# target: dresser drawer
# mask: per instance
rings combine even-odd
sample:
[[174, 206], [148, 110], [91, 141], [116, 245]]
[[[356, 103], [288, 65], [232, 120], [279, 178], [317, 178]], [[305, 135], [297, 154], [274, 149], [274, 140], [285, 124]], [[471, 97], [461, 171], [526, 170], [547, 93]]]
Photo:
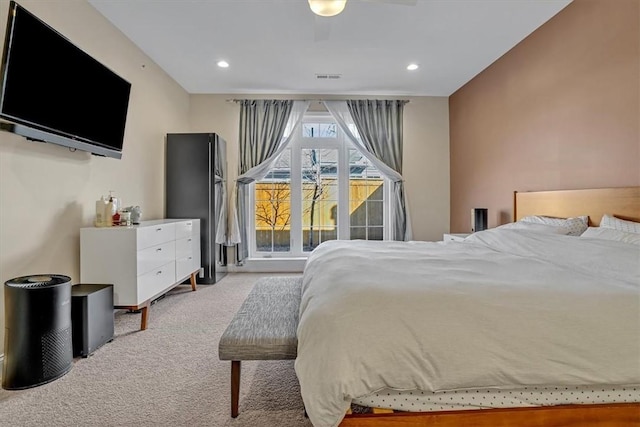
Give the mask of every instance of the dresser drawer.
[[194, 254], [194, 241], [196, 237], [187, 237], [189, 238], [184, 238], [176, 241], [176, 258], [182, 258]]
[[193, 256], [186, 256], [188, 257], [181, 258], [176, 260], [176, 281], [180, 281], [188, 276], [192, 273], [199, 269], [199, 263], [195, 260]]
[[194, 221], [190, 220], [175, 223], [175, 238], [180, 239], [192, 236], [195, 234], [194, 227]]
[[147, 273], [142, 275], [137, 278], [138, 292], [138, 301], [140, 302], [148, 300], [164, 291], [169, 287], [175, 283], [175, 260], [159, 267], [155, 268]]
[[146, 273], [155, 268], [163, 265], [176, 259], [175, 244], [174, 240], [166, 243], [146, 248], [137, 252], [137, 276]]
[[173, 223], [169, 224], [162, 224], [143, 227], [138, 229], [137, 238], [137, 246], [138, 250], [161, 244], [166, 242], [175, 240], [175, 228]]

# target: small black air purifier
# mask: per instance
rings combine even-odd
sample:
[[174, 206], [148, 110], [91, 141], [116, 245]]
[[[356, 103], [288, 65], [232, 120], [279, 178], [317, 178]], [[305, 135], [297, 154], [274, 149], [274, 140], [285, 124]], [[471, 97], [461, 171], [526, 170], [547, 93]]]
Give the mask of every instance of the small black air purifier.
[[38, 386], [52, 381], [66, 374], [72, 366], [71, 279], [67, 276], [51, 274], [18, 277], [5, 282], [4, 291], [5, 319], [5, 354], [3, 364], [2, 389], [17, 390]]

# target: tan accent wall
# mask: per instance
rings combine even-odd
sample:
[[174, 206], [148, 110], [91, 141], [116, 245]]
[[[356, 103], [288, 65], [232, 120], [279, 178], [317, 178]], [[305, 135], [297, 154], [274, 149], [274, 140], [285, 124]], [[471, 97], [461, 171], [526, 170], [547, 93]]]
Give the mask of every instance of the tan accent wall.
[[450, 97], [451, 209], [451, 232], [466, 232], [470, 230], [470, 208], [485, 207], [489, 209], [489, 227], [512, 221], [512, 191], [595, 188], [640, 185], [640, 0], [575, 0], [558, 14]]
[[[7, 132], [0, 132], [0, 283], [24, 275], [51, 273], [70, 276], [74, 284], [79, 282], [80, 249], [79, 244], [80, 227], [93, 225], [95, 201], [113, 189], [126, 206], [141, 205], [143, 219], [155, 219], [164, 217], [164, 138], [168, 131], [183, 131], [188, 128], [189, 98], [187, 93], [86, 1], [56, 1], [22, 0], [20, 4], [131, 83], [132, 87], [123, 148], [123, 156], [121, 160], [92, 156], [85, 152], [72, 152], [65, 147], [28, 141], [24, 138]], [[0, 354], [4, 352], [4, 292], [0, 292]], [[0, 6], [0, 34], [4, 37], [9, 1], [1, 1]]]

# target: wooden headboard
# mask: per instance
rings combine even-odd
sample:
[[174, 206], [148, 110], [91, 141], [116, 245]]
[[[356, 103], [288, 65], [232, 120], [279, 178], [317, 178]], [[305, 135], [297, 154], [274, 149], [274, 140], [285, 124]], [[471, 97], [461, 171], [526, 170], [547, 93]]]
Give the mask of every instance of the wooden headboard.
[[588, 215], [592, 226], [598, 226], [603, 215], [606, 214], [613, 215], [619, 218], [640, 222], [640, 186], [636, 187], [628, 187], [570, 190], [523, 192], [514, 191], [514, 219], [518, 220], [528, 215], [541, 215], [565, 218], [584, 215]]

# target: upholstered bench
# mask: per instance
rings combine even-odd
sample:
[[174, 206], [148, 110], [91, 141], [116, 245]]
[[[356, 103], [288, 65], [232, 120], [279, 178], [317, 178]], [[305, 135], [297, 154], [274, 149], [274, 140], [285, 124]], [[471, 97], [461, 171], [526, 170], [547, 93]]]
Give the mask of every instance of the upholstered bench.
[[298, 322], [302, 277], [267, 277], [258, 280], [224, 332], [219, 342], [219, 360], [231, 360], [231, 416], [234, 418], [238, 416], [239, 391], [240, 387], [240, 369], [242, 360], [282, 360], [295, 359], [297, 354], [297, 338], [296, 333]]

